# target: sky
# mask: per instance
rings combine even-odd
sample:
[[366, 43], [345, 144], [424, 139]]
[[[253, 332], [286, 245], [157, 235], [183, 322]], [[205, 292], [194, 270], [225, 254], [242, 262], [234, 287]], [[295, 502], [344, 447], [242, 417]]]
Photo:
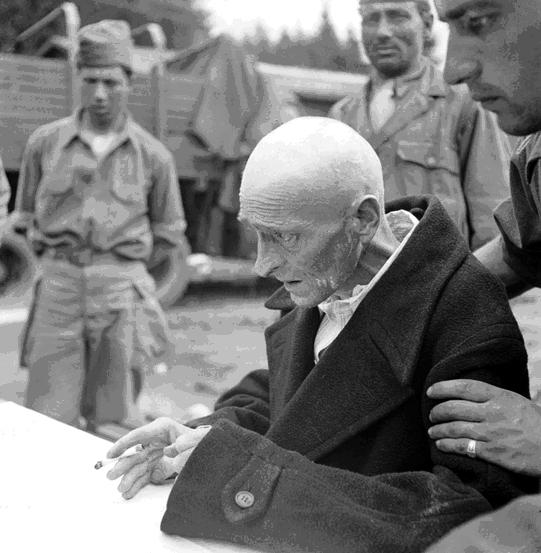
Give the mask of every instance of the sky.
[[[278, 40], [285, 29], [293, 35], [299, 30], [306, 34], [315, 33], [321, 21], [321, 15], [325, 6], [327, 6], [332, 23], [338, 36], [345, 40], [351, 30], [358, 39], [360, 34], [360, 21], [358, 13], [358, 0], [196, 0], [210, 15], [211, 29], [213, 33], [227, 32], [237, 38], [253, 35], [258, 25], [262, 25], [271, 39]], [[436, 20], [434, 27], [436, 42], [436, 58], [443, 60], [445, 56], [447, 32], [447, 26]]]
[[294, 34], [298, 29], [308, 34], [316, 31], [325, 3], [328, 7], [331, 20], [338, 35], [345, 39], [350, 28], [358, 37], [359, 29], [359, 21], [357, 9], [358, 0], [198, 0], [200, 5], [210, 11], [211, 16], [210, 21], [215, 32], [221, 32], [225, 31], [237, 37], [253, 34], [259, 22], [265, 28], [272, 39], [278, 39], [284, 29]]

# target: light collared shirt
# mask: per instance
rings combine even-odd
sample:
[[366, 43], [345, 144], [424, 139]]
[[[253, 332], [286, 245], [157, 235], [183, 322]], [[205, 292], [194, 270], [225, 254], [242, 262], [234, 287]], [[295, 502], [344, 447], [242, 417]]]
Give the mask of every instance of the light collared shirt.
[[394, 113], [397, 103], [408, 91], [412, 85], [422, 76], [426, 69], [426, 63], [422, 63], [420, 68], [409, 74], [392, 79], [384, 79], [374, 71], [370, 83], [369, 116], [372, 127], [377, 132], [381, 129]]
[[16, 215], [22, 225], [29, 228], [29, 236], [37, 249], [63, 246], [88, 247], [98, 251], [111, 251], [127, 259], [148, 260], [155, 246], [164, 249], [175, 248], [184, 243], [185, 220], [173, 157], [166, 147], [127, 115], [122, 121], [103, 155], [96, 156], [85, 135], [82, 123], [83, 112], [79, 111], [72, 116], [38, 128], [29, 139], [22, 161], [16, 205]]
[[409, 230], [396, 249], [369, 283], [365, 285], [356, 285], [353, 289], [350, 297], [341, 299], [333, 295], [318, 306], [320, 312], [323, 316], [314, 341], [314, 354], [315, 364], [319, 361], [320, 355], [336, 338], [345, 327], [362, 301], [386, 272], [401, 252], [419, 221], [410, 213], [404, 210], [390, 213], [387, 217], [394, 233], [396, 226], [399, 233], [403, 232], [404, 224], [410, 226]]

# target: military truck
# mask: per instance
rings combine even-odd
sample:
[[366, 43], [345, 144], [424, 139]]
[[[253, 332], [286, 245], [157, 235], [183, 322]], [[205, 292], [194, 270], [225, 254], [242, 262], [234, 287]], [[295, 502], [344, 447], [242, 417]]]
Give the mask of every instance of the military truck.
[[[345, 95], [357, 93], [365, 77], [361, 75], [287, 67], [258, 63], [243, 52], [241, 48], [225, 36], [211, 38], [184, 50], [167, 50], [164, 32], [158, 25], [151, 23], [132, 30], [135, 44], [133, 86], [129, 107], [135, 119], [164, 143], [174, 155], [188, 222], [188, 233], [194, 255], [187, 257], [186, 252], [150, 269], [157, 282], [160, 300], [167, 307], [182, 295], [188, 282], [208, 279], [241, 281], [252, 278], [253, 241], [247, 239], [242, 255], [208, 248], [210, 227], [226, 213], [226, 219], [235, 222], [235, 201], [243, 162], [256, 142], [267, 132], [281, 123], [296, 116], [310, 114], [324, 115], [332, 103]], [[23, 149], [31, 132], [39, 126], [70, 114], [78, 103], [76, 55], [76, 36], [81, 23], [76, 4], [66, 2], [20, 35], [12, 52], [0, 55], [0, 115], [3, 131], [0, 135], [0, 152], [12, 189], [11, 210], [13, 206]], [[24, 240], [8, 231], [0, 251], [0, 295], [23, 289], [31, 282], [36, 264]]]

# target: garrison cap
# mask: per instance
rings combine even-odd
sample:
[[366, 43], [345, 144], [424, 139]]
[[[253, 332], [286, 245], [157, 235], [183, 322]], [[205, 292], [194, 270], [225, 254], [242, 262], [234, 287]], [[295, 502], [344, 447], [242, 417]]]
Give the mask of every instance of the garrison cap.
[[130, 28], [127, 22], [122, 20], [102, 20], [102, 21], [82, 27], [78, 33], [79, 50], [78, 51], [78, 67], [99, 67], [121, 65], [131, 72], [132, 68], [132, 51], [133, 45]]

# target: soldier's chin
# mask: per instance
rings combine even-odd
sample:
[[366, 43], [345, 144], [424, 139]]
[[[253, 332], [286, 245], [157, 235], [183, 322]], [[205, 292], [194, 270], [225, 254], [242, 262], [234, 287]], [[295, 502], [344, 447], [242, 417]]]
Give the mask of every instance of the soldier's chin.
[[388, 59], [378, 59], [378, 61], [373, 63], [374, 66], [378, 72], [378, 73], [387, 78], [393, 78], [398, 77], [403, 74], [408, 70], [408, 65], [401, 61], [400, 61], [393, 57], [389, 57]]
[[511, 112], [505, 112], [495, 112], [500, 128], [507, 134], [515, 136], [526, 136], [541, 131], [541, 113], [538, 117], [524, 116], [519, 116]]

